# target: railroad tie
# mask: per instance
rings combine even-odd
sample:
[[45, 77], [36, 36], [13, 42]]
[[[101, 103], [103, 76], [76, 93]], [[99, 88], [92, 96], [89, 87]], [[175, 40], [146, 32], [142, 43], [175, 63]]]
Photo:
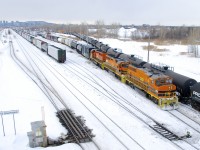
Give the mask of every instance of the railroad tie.
[[158, 123], [156, 123], [156, 124], [151, 126], [151, 125], [148, 126], [158, 133], [169, 140], [180, 140], [180, 138], [176, 135], [170, 131], [162, 125]]

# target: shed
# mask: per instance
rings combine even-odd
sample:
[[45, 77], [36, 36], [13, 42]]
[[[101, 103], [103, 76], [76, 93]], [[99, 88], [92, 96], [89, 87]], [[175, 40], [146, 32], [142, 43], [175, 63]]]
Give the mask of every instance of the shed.
[[45, 121], [34, 121], [36, 122], [31, 122], [31, 127], [32, 131], [31, 132], [27, 132], [27, 134], [29, 138], [29, 145], [31, 148], [38, 147], [47, 147], [47, 139], [46, 130], [46, 126], [44, 122]]

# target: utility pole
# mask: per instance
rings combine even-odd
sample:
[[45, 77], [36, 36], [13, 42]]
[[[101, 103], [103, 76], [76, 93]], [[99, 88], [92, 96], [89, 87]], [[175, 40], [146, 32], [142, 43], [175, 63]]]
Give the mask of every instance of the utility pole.
[[3, 114], [1, 114], [2, 124], [4, 136], [5, 136], [4, 124], [3, 119]]
[[19, 110], [10, 110], [8, 111], [0, 111], [1, 118], [2, 120], [2, 124], [4, 136], [5, 136], [5, 132], [3, 119], [3, 115], [8, 115], [12, 114], [13, 116], [13, 121], [15, 134], [16, 136], [16, 132], [15, 119], [14, 114], [19, 113]]

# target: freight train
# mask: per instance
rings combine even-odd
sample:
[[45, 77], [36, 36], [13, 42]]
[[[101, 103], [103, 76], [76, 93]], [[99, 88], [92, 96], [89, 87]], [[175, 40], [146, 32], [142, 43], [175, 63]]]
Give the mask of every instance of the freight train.
[[[134, 88], [138, 88], [145, 92], [147, 97], [160, 106], [162, 109], [167, 110], [174, 109], [178, 108], [178, 99], [175, 92], [177, 87], [172, 83], [172, 78], [157, 71], [154, 71], [147, 68], [143, 68], [135, 65], [124, 59], [127, 55], [120, 52], [100, 42], [92, 40], [93, 39], [82, 35], [81, 39], [89, 43], [87, 44], [83, 44], [78, 42], [77, 40], [65, 37], [59, 37], [55, 38], [55, 35], [48, 35], [47, 39], [52, 39], [66, 45], [75, 50], [80, 54], [94, 62], [98, 66], [105, 70], [113, 73], [118, 79]], [[134, 61], [138, 65], [143, 62], [133, 56], [129, 59]], [[95, 43], [97, 46], [93, 45], [91, 43]], [[78, 34], [73, 35], [77, 36]]]
[[[176, 85], [176, 92], [180, 102], [185, 103], [190, 105], [194, 108], [200, 111], [200, 83], [197, 83], [197, 81], [191, 78], [177, 73], [169, 69], [169, 66], [159, 66], [152, 64], [146, 62], [139, 58], [134, 56], [135, 55], [130, 55], [124, 54], [118, 55], [116, 51], [112, 50], [116, 57], [121, 58], [122, 58], [126, 61], [130, 62], [132, 64], [137, 67], [147, 68], [151, 70], [157, 71], [171, 77], [173, 80], [173, 84]], [[92, 38], [88, 37], [84, 35], [79, 35], [81, 34], [74, 33], [73, 35], [78, 37], [83, 40], [89, 43], [95, 47], [107, 53], [109, 53], [110, 50], [111, 52], [111, 48], [108, 46]]]
[[[177, 95], [180, 102], [190, 105], [194, 108], [200, 111], [200, 83], [197, 83], [197, 81], [191, 78], [177, 73], [169, 69], [170, 67], [166, 65], [164, 66], [160, 66], [148, 63], [139, 58], [134, 55], [129, 55], [121, 53], [112, 48], [107, 45], [100, 42], [93, 38], [83, 35], [76, 33], [67, 33], [73, 35], [85, 41], [90, 44], [97, 49], [97, 57], [101, 59], [95, 61], [96, 64], [102, 68], [105, 66], [101, 65], [104, 62], [102, 61], [106, 61], [104, 55], [112, 55], [116, 60], [119, 59], [129, 63], [136, 68], [140, 68], [147, 69], [154, 72], [158, 72], [165, 75], [170, 77], [172, 82], [176, 87], [176, 95]], [[130, 84], [130, 80], [126, 79], [126, 83]], [[94, 53], [94, 51], [91, 52]], [[124, 78], [123, 81], [124, 83]]]
[[28, 41], [38, 48], [44, 52], [46, 52], [48, 56], [52, 57], [53, 58], [58, 62], [60, 63], [64, 63], [66, 60], [66, 50], [64, 49], [60, 49], [62, 48], [57, 47], [46, 42], [41, 39], [39, 39], [36, 37], [25, 32], [20, 31], [16, 31], [16, 32]]
[[178, 106], [178, 100], [184, 103], [191, 104], [194, 109], [200, 110], [200, 83], [197, 83], [197, 81], [191, 78], [181, 75], [170, 70], [168, 66], [159, 66], [147, 63], [140, 58], [134, 55], [130, 55], [124, 54], [93, 38], [83, 35], [76, 33], [66, 33], [76, 37], [88, 43], [87, 45], [81, 44], [74, 39], [66, 37], [62, 37], [54, 35], [48, 34], [44, 37], [51, 40], [64, 44], [76, 50], [78, 53], [91, 60], [97, 65], [103, 69], [114, 73], [116, 77], [120, 79], [123, 82], [129, 85], [134, 88], [136, 87], [140, 89], [145, 92], [148, 97], [156, 103], [163, 109], [176, 109]]

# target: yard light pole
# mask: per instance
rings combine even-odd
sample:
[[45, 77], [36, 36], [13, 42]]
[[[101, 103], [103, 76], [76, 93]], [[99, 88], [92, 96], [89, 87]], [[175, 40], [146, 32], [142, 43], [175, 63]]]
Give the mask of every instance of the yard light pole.
[[89, 39], [88, 35], [89, 37], [88, 25], [89, 24], [86, 24], [87, 32], [87, 46], [88, 44], [88, 37]]
[[149, 62], [149, 57], [150, 45], [150, 35], [151, 27], [150, 26], [148, 27], [149, 31], [148, 44], [148, 49], [147, 62]]
[[148, 45], [148, 51], [147, 62], [149, 62], [149, 56], [150, 44], [150, 36], [149, 34]]

